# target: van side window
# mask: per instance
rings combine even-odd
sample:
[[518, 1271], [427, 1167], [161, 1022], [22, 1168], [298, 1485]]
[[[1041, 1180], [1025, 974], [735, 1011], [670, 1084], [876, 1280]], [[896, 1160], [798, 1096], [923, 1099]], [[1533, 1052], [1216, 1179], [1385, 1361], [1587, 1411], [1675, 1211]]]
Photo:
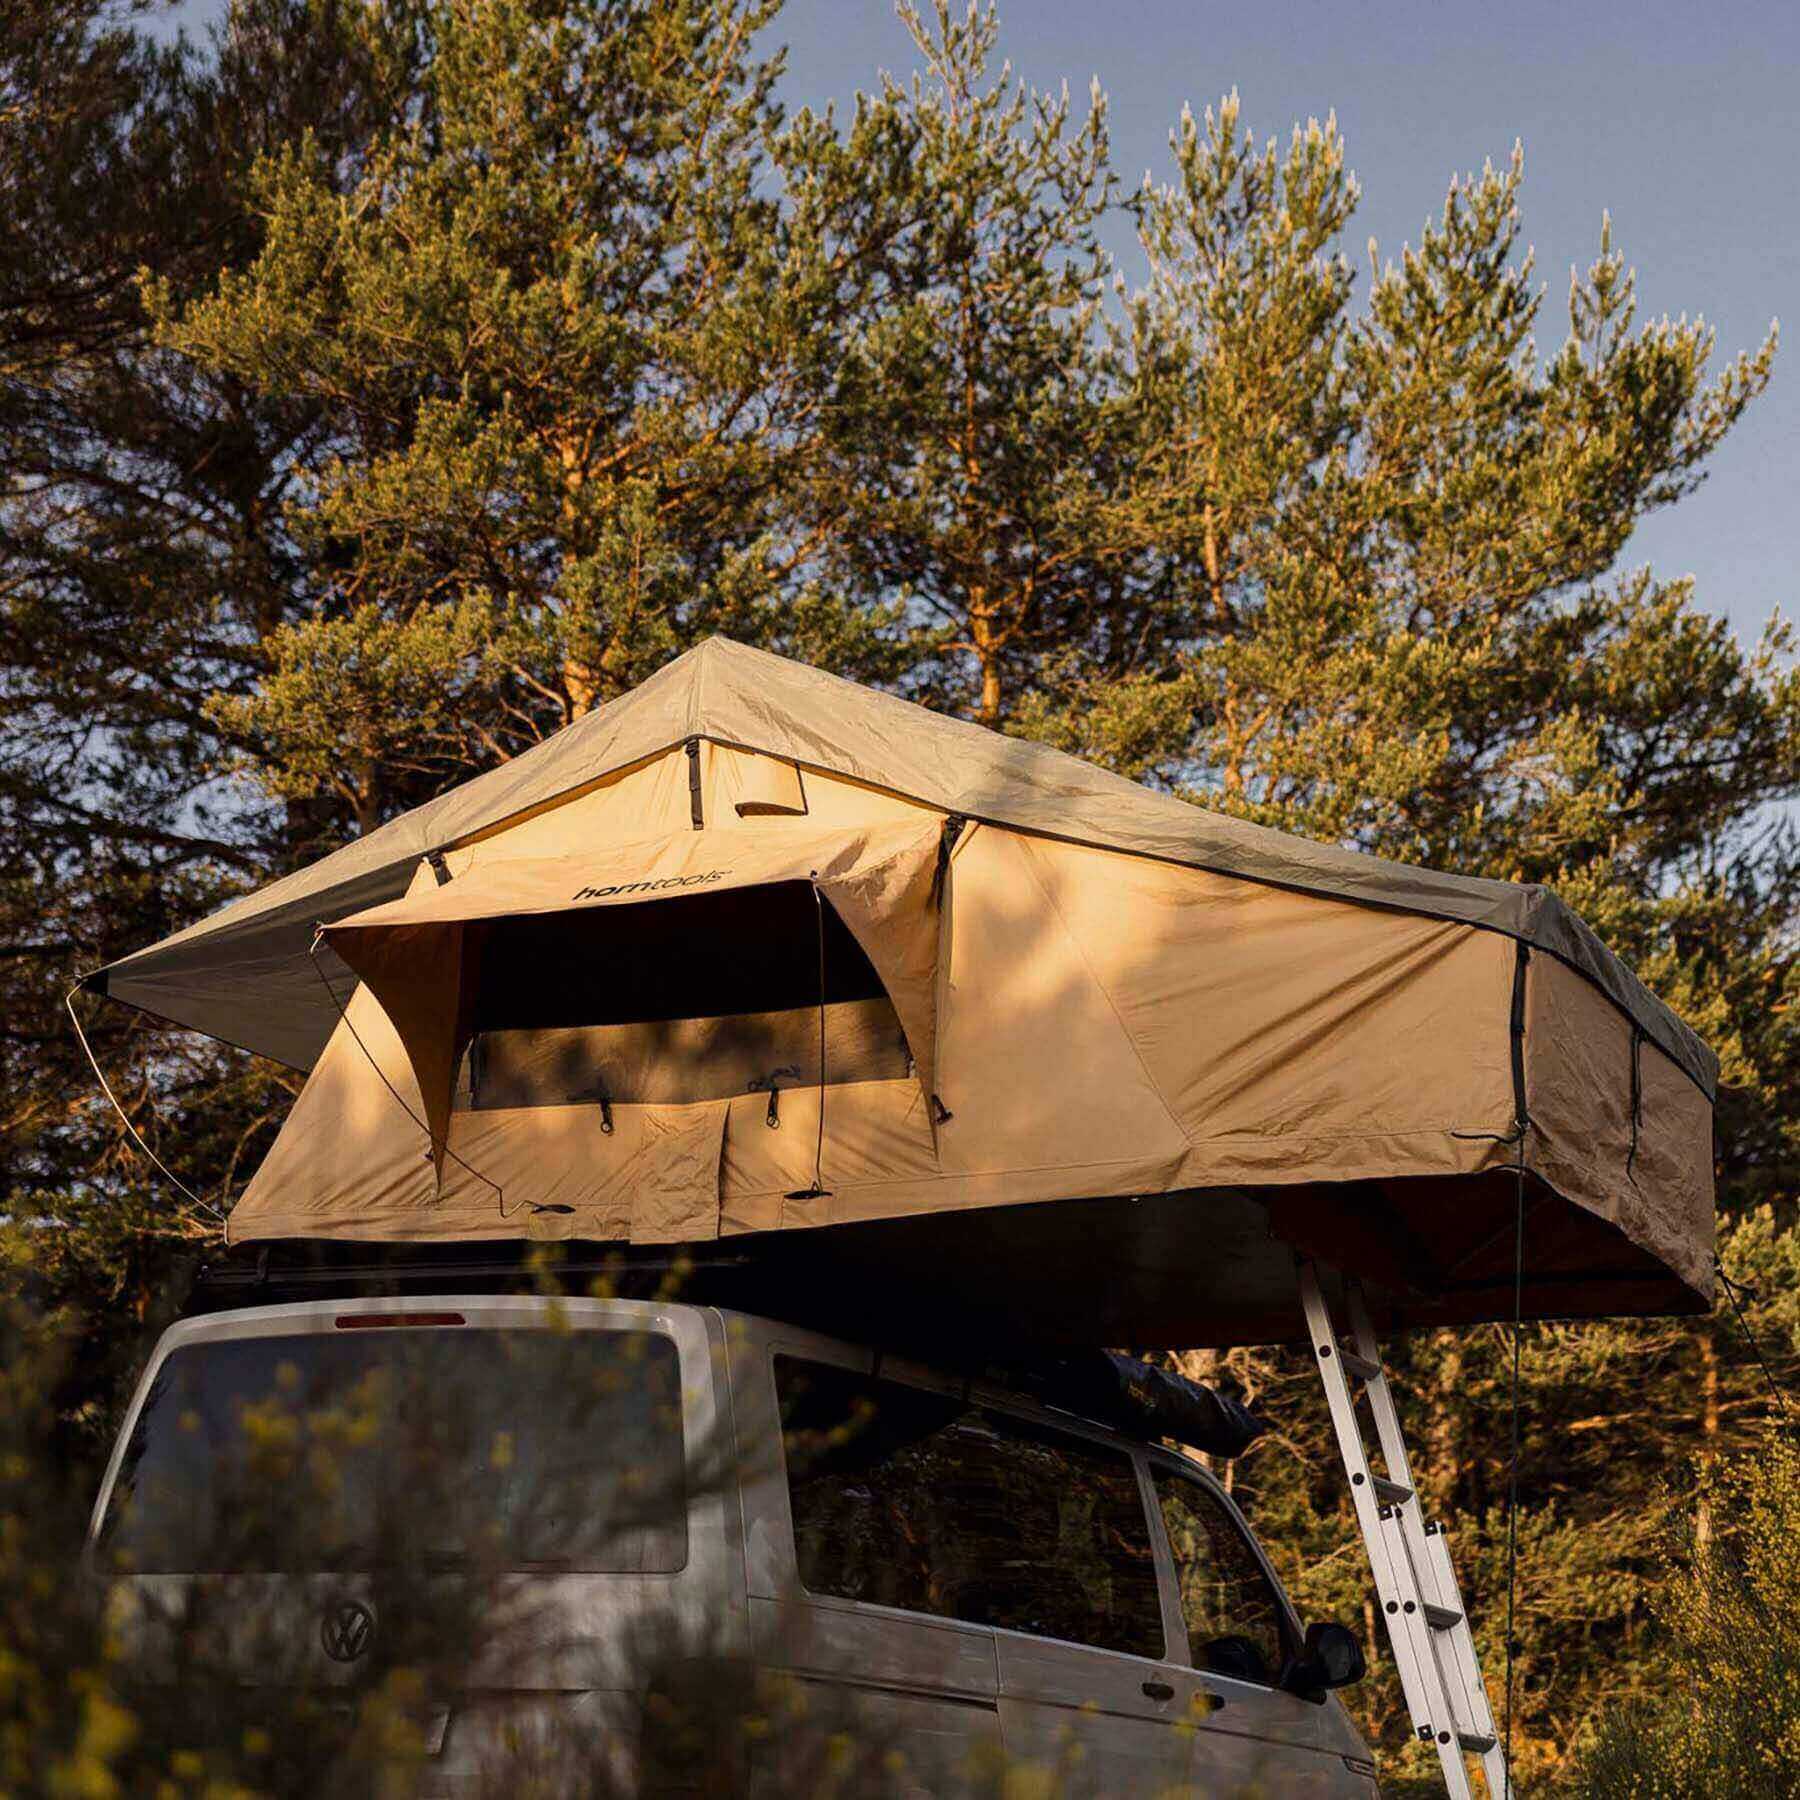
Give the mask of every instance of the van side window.
[[1150, 1657], [1166, 1655], [1152, 1546], [1133, 1463], [1123, 1452], [938, 1395], [825, 1365], [775, 1358], [800, 1580], [805, 1590]]
[[1288, 1633], [1283, 1610], [1268, 1577], [1238, 1524], [1214, 1493], [1199, 1483], [1157, 1467], [1154, 1480], [1177, 1575], [1182, 1609], [1194, 1666], [1225, 1676], [1266, 1684], [1276, 1681], [1284, 1663]]

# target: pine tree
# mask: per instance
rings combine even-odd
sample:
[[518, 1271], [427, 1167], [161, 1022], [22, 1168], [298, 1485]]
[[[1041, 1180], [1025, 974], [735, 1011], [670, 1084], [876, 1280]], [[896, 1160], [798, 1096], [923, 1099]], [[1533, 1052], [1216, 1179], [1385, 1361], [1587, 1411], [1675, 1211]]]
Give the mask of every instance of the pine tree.
[[[140, 1161], [93, 1084], [61, 1004], [76, 977], [318, 850], [318, 820], [302, 809], [260, 806], [221, 788], [221, 765], [245, 746], [215, 728], [211, 696], [263, 677], [268, 636], [289, 613], [297, 551], [278, 523], [292, 456], [315, 428], [309, 408], [266, 399], [155, 349], [138, 282], [146, 268], [176, 292], [209, 280], [254, 242], [238, 179], [254, 153], [307, 125], [351, 157], [362, 118], [385, 111], [382, 56], [308, 0], [245, 0], [214, 56], [151, 42], [106, 0], [32, 0], [0, 21], [0, 196], [12, 225], [0, 250], [0, 695], [6, 719], [0, 771], [0, 1180], [9, 1213], [38, 1221], [36, 1280], [126, 1321], [151, 1308], [174, 1250], [214, 1234], [215, 1220], [180, 1203]], [[259, 1155], [290, 1091], [280, 1077], [218, 1047], [165, 1033], [118, 1009], [87, 1009], [97, 1054], [146, 1135], [176, 1157], [198, 1189], [223, 1196]], [[98, 1332], [81, 1346], [89, 1399], [129, 1332]]]
[[[149, 1299], [167, 1247], [211, 1228], [154, 1190], [88, 1087], [57, 1011], [71, 977], [539, 739], [709, 630], [725, 630], [1073, 749], [1242, 817], [1443, 867], [1553, 885], [1720, 1050], [1721, 1253], [1776, 1376], [1800, 1373], [1800, 1042], [1793, 949], [1800, 862], [1786, 808], [1800, 779], [1800, 687], [1785, 626], [1746, 649], [1690, 590], [1630, 562], [1635, 522], [1687, 493], [1770, 374], [1773, 342], [1715, 372], [1703, 326], [1637, 321], [1632, 279], [1608, 232], [1556, 321], [1519, 242], [1520, 163], [1458, 181], [1415, 248], [1359, 277], [1344, 250], [1359, 195], [1333, 122], [1259, 146], [1232, 99], [1174, 132], [1171, 181], [1122, 199], [1108, 166], [1104, 114], [1014, 84], [991, 10], [903, 12], [922, 72], [861, 98], [847, 120], [777, 106], [774, 0], [237, 0], [213, 49], [155, 49], [101, 0], [28, 0], [0, 22], [0, 194], [18, 228], [0, 244], [0, 760], [0, 1175], [12, 1213], [80, 1228], [37, 1235], [40, 1281], [88, 1300]], [[1729, 1305], [1709, 1319], [1530, 1330], [1525, 1336], [1518, 1695], [1522, 1777], [1548, 1779], [1603, 1710], [1656, 1684], [1657, 1642], [1644, 1601], [1688, 1453], [1703, 1475], [1755, 1438], [1769, 1402]], [[1222, 1360], [1281, 1428], [1228, 1471], [1309, 1612], [1363, 1625], [1377, 1673], [1354, 1701], [1389, 1750], [1406, 1735], [1310, 1366], [1241, 1350]], [[1422, 1337], [1397, 1352], [1433, 1510], [1449, 1519], [1496, 1677], [1504, 1596], [1510, 1341], [1497, 1329]], [[265, 1143], [285, 1087], [232, 1054], [103, 1013], [99, 1049], [143, 1128], [221, 1199]], [[1119, 206], [1136, 212], [1149, 276], [1112, 307], [1101, 224]], [[119, 1334], [109, 1325], [70, 1387], [92, 1417]], [[1728, 1532], [1701, 1483], [1697, 1531]]]
[[[1762, 1291], [1751, 1326], [1790, 1375], [1800, 1346], [1790, 1314], [1796, 1138], [1793, 930], [1800, 861], [1779, 809], [1800, 782], [1800, 700], [1784, 625], [1748, 651], [1679, 584], [1621, 564], [1635, 521], [1692, 489], [1713, 449], [1769, 380], [1774, 339], [1709, 378], [1710, 336], [1700, 324], [1636, 324], [1632, 278], [1604, 226], [1594, 266], [1572, 279], [1563, 347], [1538, 358], [1543, 296], [1517, 243], [1521, 161], [1453, 185], [1441, 216], [1397, 263], [1379, 267], [1360, 311], [1337, 246], [1356, 198], [1331, 126], [1297, 132], [1284, 155], [1241, 138], [1231, 99], [1199, 129], [1187, 121], [1174, 141], [1179, 180], [1142, 206], [1153, 280], [1131, 312], [1132, 367], [1161, 443], [1135, 496], [1148, 548], [1171, 565], [1161, 656], [1120, 678], [1103, 670], [1040, 697], [1020, 726], [1180, 786], [1201, 804], [1386, 855], [1555, 887], [1722, 1052], [1719, 1165], [1726, 1268]], [[1759, 1426], [1768, 1398], [1723, 1300], [1714, 1320], [1531, 1330], [1523, 1354], [1518, 1718], [1521, 1779], [1545, 1778], [1573, 1737], [1656, 1678], [1644, 1598], [1689, 1452], [1705, 1467]], [[1399, 1354], [1434, 1514], [1452, 1522], [1492, 1682], [1503, 1670], [1509, 1339], [1499, 1330], [1426, 1335]], [[1367, 1589], [1311, 1369], [1250, 1355], [1239, 1373], [1275, 1399], [1288, 1430], [1235, 1473], [1300, 1592], [1320, 1615], [1352, 1617]], [[1373, 1613], [1363, 1610], [1376, 1678], [1356, 1701], [1375, 1736], [1416, 1760]]]
[[768, 0], [482, 1], [419, 6], [410, 18], [421, 48], [415, 81], [347, 184], [326, 145], [308, 137], [270, 149], [253, 176], [264, 241], [255, 262], [194, 303], [157, 291], [163, 343], [216, 374], [317, 409], [322, 427], [303, 453], [287, 518], [305, 559], [304, 617], [271, 639], [272, 678], [219, 706], [220, 722], [259, 744], [258, 766], [282, 794], [327, 795], [364, 831], [400, 805], [527, 745], [636, 681], [696, 636], [717, 630], [854, 665], [869, 652], [870, 624], [793, 580], [806, 555], [782, 502], [806, 423], [792, 402], [813, 326], [794, 306], [809, 269], [789, 244], [769, 175], [779, 61], [752, 52]]
[[819, 559], [827, 585], [870, 607], [901, 599], [916, 634], [908, 687], [920, 697], [996, 725], [1011, 714], [1043, 659], [1087, 637], [1120, 563], [1107, 529], [1107, 501], [1125, 473], [1117, 461], [1118, 409], [1108, 388], [1100, 319], [1110, 265], [1096, 233], [1114, 194], [1100, 92], [1077, 123], [1069, 96], [1038, 95], [993, 66], [999, 22], [991, 6], [954, 14], [948, 0], [936, 0], [929, 18], [907, 3], [899, 7], [923, 67], [908, 86], [890, 79], [862, 105], [841, 157], [858, 164], [880, 143], [888, 185], [867, 195], [871, 218], [857, 218], [873, 276], [842, 315], [830, 386], [822, 404], [821, 463], [805, 504], [824, 534]]

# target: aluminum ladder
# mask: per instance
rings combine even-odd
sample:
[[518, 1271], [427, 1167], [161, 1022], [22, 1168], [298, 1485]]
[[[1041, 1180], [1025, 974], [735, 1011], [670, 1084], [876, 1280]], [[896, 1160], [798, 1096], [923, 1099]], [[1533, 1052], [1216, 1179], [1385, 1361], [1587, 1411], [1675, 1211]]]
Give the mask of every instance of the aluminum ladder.
[[[1424, 1523], [1394, 1402], [1359, 1283], [1342, 1281], [1351, 1335], [1345, 1340], [1334, 1326], [1314, 1263], [1302, 1259], [1298, 1279], [1313, 1352], [1319, 1368], [1413, 1727], [1438, 1753], [1448, 1794], [1455, 1800], [1474, 1800], [1467, 1759], [1479, 1759], [1491, 1800], [1512, 1800], [1505, 1764], [1479, 1665], [1476, 1649], [1442, 1527]], [[1372, 1468], [1352, 1384], [1361, 1385], [1374, 1421], [1383, 1473]]]

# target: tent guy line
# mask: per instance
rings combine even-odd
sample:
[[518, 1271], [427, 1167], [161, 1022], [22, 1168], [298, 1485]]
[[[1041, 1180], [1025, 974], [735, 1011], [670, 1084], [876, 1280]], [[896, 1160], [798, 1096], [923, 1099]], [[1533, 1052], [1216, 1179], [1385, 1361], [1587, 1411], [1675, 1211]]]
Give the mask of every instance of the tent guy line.
[[1527, 1202], [1525, 1180], [1526, 1120], [1520, 1120], [1515, 1166], [1515, 1204], [1514, 1309], [1511, 1324], [1509, 1391], [1509, 1446], [1507, 1492], [1507, 1535], [1504, 1697], [1505, 1712], [1503, 1757], [1505, 1793], [1512, 1793], [1517, 1567], [1518, 1480], [1521, 1444], [1521, 1346], [1523, 1322], [1523, 1288]]
[[79, 1044], [103, 1094], [122, 1123], [135, 1147], [165, 1179], [188, 1201], [208, 1213], [224, 1228], [227, 1216], [221, 1209], [192, 1190], [171, 1171], [148, 1145], [115, 1094], [96, 1058], [74, 1004], [74, 996], [83, 989], [79, 981], [65, 994], [65, 1003]]

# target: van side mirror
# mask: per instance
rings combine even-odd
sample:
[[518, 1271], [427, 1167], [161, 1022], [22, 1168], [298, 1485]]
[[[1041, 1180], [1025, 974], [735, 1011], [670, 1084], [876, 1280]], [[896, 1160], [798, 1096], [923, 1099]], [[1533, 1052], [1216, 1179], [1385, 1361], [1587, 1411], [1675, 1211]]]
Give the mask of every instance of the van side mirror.
[[1282, 1683], [1283, 1687], [1302, 1696], [1322, 1700], [1326, 1691], [1352, 1685], [1366, 1675], [1366, 1662], [1359, 1642], [1353, 1633], [1341, 1625], [1325, 1622], [1307, 1627], [1302, 1654], [1289, 1664]]

